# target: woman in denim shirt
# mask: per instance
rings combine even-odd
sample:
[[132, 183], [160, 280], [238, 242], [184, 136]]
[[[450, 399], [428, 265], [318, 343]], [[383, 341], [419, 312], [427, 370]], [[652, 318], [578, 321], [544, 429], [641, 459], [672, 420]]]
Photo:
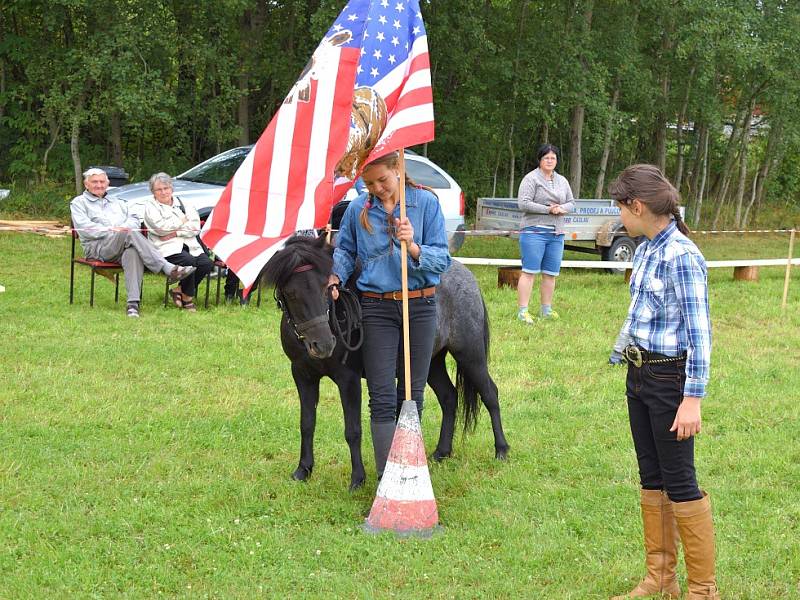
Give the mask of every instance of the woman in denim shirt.
[[364, 336], [362, 355], [369, 393], [370, 424], [378, 478], [382, 476], [394, 433], [399, 406], [405, 396], [403, 358], [401, 283], [401, 241], [406, 241], [408, 253], [409, 324], [411, 369], [411, 394], [421, 416], [424, 392], [434, 343], [437, 316], [435, 291], [441, 274], [449, 268], [450, 260], [445, 223], [438, 199], [431, 191], [406, 178], [406, 219], [399, 218], [400, 181], [398, 152], [377, 159], [365, 167], [361, 175], [368, 191], [351, 202], [344, 214], [337, 237], [331, 285], [340, 285], [349, 279], [356, 267], [356, 259], [360, 259], [361, 271], [355, 283], [361, 296]]

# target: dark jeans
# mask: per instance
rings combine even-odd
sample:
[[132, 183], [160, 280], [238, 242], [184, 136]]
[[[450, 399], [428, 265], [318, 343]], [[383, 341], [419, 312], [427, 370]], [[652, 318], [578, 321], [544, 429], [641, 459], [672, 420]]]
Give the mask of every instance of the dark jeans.
[[685, 362], [660, 364], [645, 364], [638, 368], [629, 363], [626, 384], [630, 425], [636, 452], [642, 489], [666, 490], [668, 497], [675, 502], [694, 500], [702, 498], [696, 479], [694, 460], [694, 436], [682, 441], [677, 441], [677, 432], [669, 431], [674, 421], [677, 410], [682, 400], [685, 381]]
[[196, 267], [195, 272], [180, 281], [180, 287], [183, 294], [192, 297], [196, 296], [197, 286], [213, 269], [213, 262], [205, 253], [198, 256], [193, 256], [189, 253], [188, 249], [185, 245], [182, 252], [166, 257], [166, 260], [173, 264], [183, 266], [192, 266]]
[[[396, 422], [398, 408], [405, 398], [403, 343], [402, 306], [400, 301], [376, 299], [361, 297], [364, 337], [362, 356], [369, 393], [369, 404], [372, 422]], [[437, 310], [435, 297], [409, 299], [409, 324], [411, 379], [411, 399], [416, 402], [418, 411], [421, 417], [423, 405], [423, 397], [429, 370], [436, 329]]]

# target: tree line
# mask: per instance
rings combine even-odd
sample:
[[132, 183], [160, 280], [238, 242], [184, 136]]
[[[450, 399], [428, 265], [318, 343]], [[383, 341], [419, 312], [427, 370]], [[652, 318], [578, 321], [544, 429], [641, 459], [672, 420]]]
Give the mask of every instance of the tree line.
[[[554, 143], [563, 150], [558, 170], [568, 177], [576, 197], [605, 197], [608, 181], [631, 162], [651, 162], [661, 167], [680, 190], [692, 225], [745, 227], [767, 213], [796, 211], [800, 179], [800, 5], [786, 0], [562, 0], [555, 2], [524, 0], [421, 0], [429, 40], [436, 118], [436, 140], [420, 149], [457, 178], [471, 203], [478, 196], [514, 196], [521, 177], [535, 166], [534, 151], [541, 142]], [[73, 181], [80, 187], [80, 172], [88, 163], [124, 166], [136, 178], [158, 170], [177, 172], [223, 150], [256, 140], [345, 2], [339, 0], [8, 0], [0, 6], [0, 179], [21, 187]]]

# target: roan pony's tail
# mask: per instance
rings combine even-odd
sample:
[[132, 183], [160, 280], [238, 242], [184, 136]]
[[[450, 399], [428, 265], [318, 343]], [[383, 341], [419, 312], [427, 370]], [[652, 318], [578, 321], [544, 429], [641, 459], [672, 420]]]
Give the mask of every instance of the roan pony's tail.
[[[466, 376], [460, 364], [457, 363], [456, 376], [456, 387], [458, 395], [458, 403], [461, 408], [464, 427], [464, 432], [469, 433], [475, 430], [479, 413], [480, 406], [478, 389], [470, 378]], [[490, 330], [488, 314], [485, 303], [481, 297], [484, 317], [483, 330], [483, 344], [486, 364], [488, 363], [490, 350]]]

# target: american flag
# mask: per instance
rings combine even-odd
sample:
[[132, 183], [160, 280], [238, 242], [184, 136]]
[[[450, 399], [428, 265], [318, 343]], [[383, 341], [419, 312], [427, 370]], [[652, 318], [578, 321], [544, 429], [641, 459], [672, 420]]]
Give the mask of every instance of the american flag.
[[[316, 49], [311, 61], [262, 135], [228, 184], [199, 236], [238, 276], [248, 292], [269, 259], [296, 230], [325, 227], [333, 201], [339, 199], [353, 183], [364, 163], [397, 149], [432, 140], [434, 132], [433, 106], [427, 38], [417, 0], [350, 0]], [[366, 157], [361, 156], [352, 169], [342, 169], [340, 161], [348, 148], [348, 141], [357, 137], [365, 128], [355, 111], [355, 96], [366, 90], [374, 104], [377, 93], [385, 106], [385, 126]]]

